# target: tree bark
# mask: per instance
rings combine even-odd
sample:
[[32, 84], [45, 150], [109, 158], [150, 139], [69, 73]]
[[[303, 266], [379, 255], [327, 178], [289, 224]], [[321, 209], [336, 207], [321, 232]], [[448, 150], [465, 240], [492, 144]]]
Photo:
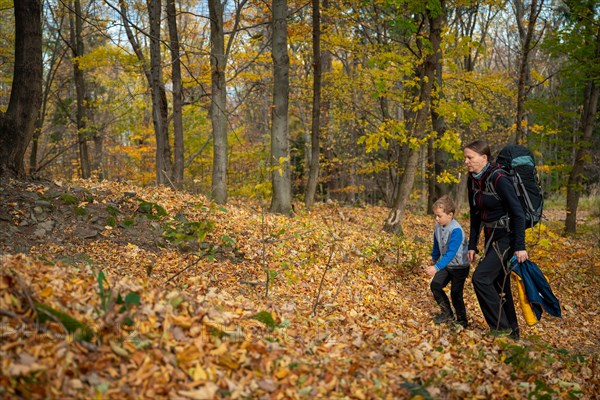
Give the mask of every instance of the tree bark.
[[156, 168], [157, 184], [165, 184], [170, 183], [171, 164], [170, 147], [168, 136], [168, 107], [164, 84], [162, 80], [162, 72], [160, 44], [161, 0], [146, 0], [150, 24], [150, 63], [148, 63], [139, 42], [133, 33], [132, 28], [127, 16], [126, 1], [119, 2], [122, 21], [129, 41], [141, 65], [149, 86], [152, 102], [152, 116], [156, 142]]
[[[429, 177], [427, 209], [428, 214], [433, 213], [432, 208], [433, 202], [445, 194], [449, 193], [449, 188], [447, 184], [437, 182], [437, 178], [444, 170], [448, 165], [448, 155], [445, 151], [435, 148], [432, 141], [428, 150], [428, 168], [431, 173]], [[432, 101], [431, 110], [431, 120], [432, 128], [437, 139], [441, 139], [444, 135], [446, 130], [446, 123], [444, 118], [438, 111], [439, 103], [443, 97], [442, 61], [441, 52], [436, 53], [436, 67], [435, 78], [437, 87], [436, 94], [436, 99]]]
[[311, 142], [311, 148], [309, 162], [309, 170], [308, 179], [305, 196], [305, 206], [310, 209], [313, 205], [319, 176], [320, 154], [320, 117], [322, 65], [321, 50], [321, 31], [320, 0], [312, 0], [312, 17], [313, 21], [312, 30], [313, 58], [313, 101], [312, 105]]
[[162, 74], [161, 51], [161, 17], [162, 5], [161, 0], [147, 0], [149, 16], [150, 48], [150, 82], [153, 110], [153, 118], [156, 140], [156, 158], [157, 180], [157, 184], [172, 184], [171, 173], [172, 169], [171, 160], [171, 153], [168, 132], [168, 104]]
[[223, 204], [227, 202], [227, 164], [228, 153], [226, 102], [226, 90], [225, 67], [226, 62], [223, 17], [223, 3], [219, 0], [209, 0], [211, 49], [211, 100], [210, 115], [212, 124], [213, 140], [212, 196], [216, 203]]
[[[594, 79], [590, 78], [583, 98], [582, 129], [581, 144], [577, 149], [572, 168], [568, 180], [567, 189], [565, 231], [567, 233], [576, 233], [577, 214], [578, 204], [581, 193], [581, 186], [584, 168], [588, 162], [589, 156], [589, 147], [587, 144], [592, 138], [598, 105], [598, 101], [600, 94], [600, 87]], [[595, 59], [599, 59], [600, 55], [600, 29], [597, 28], [596, 38]]]
[[26, 150], [32, 138], [42, 98], [42, 27], [41, 23], [42, 9], [42, 2], [38, 0], [20, 0], [14, 2], [15, 22], [15, 59], [14, 72], [10, 99], [6, 113], [0, 113], [0, 177], [23, 177], [25, 173], [24, 160]]
[[173, 113], [172, 117], [173, 123], [174, 145], [174, 161], [172, 174], [175, 187], [181, 189], [183, 184], [184, 168], [184, 144], [183, 121], [182, 111], [183, 107], [182, 90], [181, 65], [179, 46], [180, 48], [178, 30], [176, 5], [174, 0], [167, 0], [166, 5], [170, 44], [172, 79], [173, 90], [172, 95], [173, 101], [172, 105], [173, 109]]
[[436, 152], [434, 146], [435, 142], [435, 138], [430, 138], [428, 141], [426, 156], [426, 170], [424, 171], [427, 185], [427, 202], [425, 211], [428, 215], [432, 213], [432, 204], [438, 197], [435, 192], [436, 184], [436, 172], [435, 168], [436, 164]]
[[39, 139], [42, 133], [42, 129], [46, 115], [46, 111], [48, 107], [52, 84], [63, 58], [67, 53], [63, 47], [61, 41], [55, 41], [53, 45], [57, 46], [51, 49], [51, 54], [50, 58], [47, 62], [48, 68], [47, 76], [42, 78], [43, 82], [42, 97], [39, 113], [36, 122], [32, 140], [29, 160], [29, 175], [35, 175], [38, 171], [38, 163]]
[[[441, 52], [441, 35], [443, 23], [443, 13], [433, 15], [431, 10], [426, 10], [426, 16], [429, 26], [429, 38], [432, 48], [431, 53], [426, 55], [423, 67], [423, 72], [420, 81], [419, 103], [422, 105], [417, 112], [413, 127], [414, 131], [412, 136], [418, 140], [424, 139], [426, 127], [426, 121], [429, 114], [433, 84], [435, 77], [437, 52]], [[399, 234], [403, 234], [402, 223], [405, 213], [405, 209], [414, 184], [415, 177], [418, 166], [419, 148], [410, 147], [409, 154], [406, 164], [406, 168], [401, 183], [401, 185], [393, 206], [385, 222], [384, 227], [385, 231]]]
[[69, 7], [70, 35], [70, 46], [73, 57], [72, 61], [75, 87], [76, 91], [76, 122], [78, 143], [80, 166], [80, 174], [83, 179], [87, 179], [91, 176], [89, 154], [87, 140], [87, 106], [86, 89], [84, 73], [79, 64], [79, 58], [84, 55], [84, 45], [82, 36], [83, 22], [80, 0], [75, 0]]
[[519, 68], [517, 90], [517, 99], [515, 125], [516, 125], [515, 140], [516, 144], [523, 143], [526, 137], [526, 133], [527, 127], [525, 111], [525, 104], [529, 90], [530, 82], [530, 54], [533, 48], [533, 37], [536, 27], [538, 17], [545, 0], [539, 0], [539, 6], [537, 0], [532, 0], [529, 6], [529, 15], [526, 25], [524, 20], [525, 8], [524, 3], [520, 0], [514, 0], [516, 19], [521, 43], [521, 51], [519, 63]]
[[273, 193], [270, 212], [292, 215], [289, 140], [288, 112], [289, 104], [289, 59], [287, 47], [287, 0], [272, 0], [272, 56], [274, 68], [271, 143], [271, 172]]

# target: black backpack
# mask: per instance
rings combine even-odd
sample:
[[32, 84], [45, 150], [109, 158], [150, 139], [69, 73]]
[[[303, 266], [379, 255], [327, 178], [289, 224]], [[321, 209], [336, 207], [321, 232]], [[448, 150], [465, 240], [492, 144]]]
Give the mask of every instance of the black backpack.
[[[496, 159], [496, 162], [499, 166], [498, 170], [503, 172], [512, 179], [516, 191], [526, 216], [526, 228], [530, 228], [536, 225], [542, 219], [543, 205], [543, 192], [540, 184], [533, 154], [530, 150], [521, 145], [508, 145], [501, 150]], [[494, 186], [486, 183], [486, 190], [489, 191], [497, 197]]]

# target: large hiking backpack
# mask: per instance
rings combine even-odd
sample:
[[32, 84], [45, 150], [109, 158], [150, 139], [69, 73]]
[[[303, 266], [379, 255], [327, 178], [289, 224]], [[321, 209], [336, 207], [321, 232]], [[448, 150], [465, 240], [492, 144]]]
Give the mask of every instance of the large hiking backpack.
[[[521, 145], [508, 145], [501, 150], [496, 159], [496, 162], [499, 166], [508, 176], [512, 178], [514, 186], [526, 216], [526, 228], [530, 228], [536, 225], [542, 219], [543, 203], [543, 192], [540, 184], [533, 154], [530, 150]], [[488, 190], [495, 192], [493, 185], [489, 185]]]

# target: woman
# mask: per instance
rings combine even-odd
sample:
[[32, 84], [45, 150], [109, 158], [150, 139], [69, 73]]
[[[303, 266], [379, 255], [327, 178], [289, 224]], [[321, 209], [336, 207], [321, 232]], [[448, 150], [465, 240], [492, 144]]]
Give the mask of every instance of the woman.
[[[493, 333], [506, 332], [514, 339], [519, 339], [519, 329], [510, 286], [510, 274], [508, 267], [510, 259], [515, 256], [520, 263], [529, 258], [525, 246], [525, 215], [510, 177], [490, 163], [491, 153], [489, 145], [483, 140], [475, 140], [464, 147], [465, 163], [469, 171], [468, 186], [470, 209], [470, 232], [468, 248], [468, 261], [474, 263], [481, 229], [483, 226], [485, 247], [484, 253], [472, 277], [473, 286], [486, 321]], [[493, 185], [495, 192], [486, 189], [486, 185]]]

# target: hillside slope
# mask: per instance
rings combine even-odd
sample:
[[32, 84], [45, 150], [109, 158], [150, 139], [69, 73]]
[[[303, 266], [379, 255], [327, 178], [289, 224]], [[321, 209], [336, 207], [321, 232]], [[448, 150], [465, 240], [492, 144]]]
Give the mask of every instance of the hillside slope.
[[470, 324], [468, 329], [449, 325], [435, 326], [430, 320], [436, 309], [421, 265], [428, 260], [432, 223], [431, 217], [408, 214], [402, 239], [380, 231], [387, 209], [320, 205], [310, 212], [298, 210], [294, 219], [265, 213], [258, 202], [234, 200], [226, 206], [217, 206], [202, 196], [176, 192], [162, 188], [142, 188], [109, 182], [97, 183], [83, 181], [73, 184], [9, 182], [0, 191], [0, 247], [2, 266], [0, 284], [0, 395], [9, 398], [167, 398], [171, 399], [262, 398], [493, 398], [556, 397], [591, 398], [597, 395], [599, 387], [600, 265], [598, 237], [563, 238], [547, 226], [528, 234], [529, 253], [547, 275], [564, 311], [562, 320], [545, 315], [535, 327], [529, 327], [521, 320], [522, 340], [489, 337], [469, 280], [465, 292]]

